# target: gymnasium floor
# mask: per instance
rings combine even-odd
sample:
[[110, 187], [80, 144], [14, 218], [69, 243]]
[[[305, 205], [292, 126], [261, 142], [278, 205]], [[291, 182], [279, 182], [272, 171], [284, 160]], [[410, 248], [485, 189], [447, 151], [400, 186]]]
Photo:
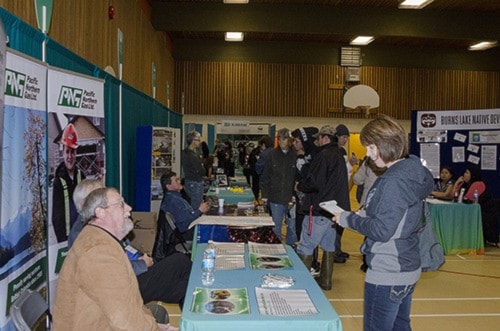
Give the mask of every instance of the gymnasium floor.
[[[446, 262], [439, 271], [430, 273], [423, 273], [414, 293], [411, 314], [412, 326], [414, 331], [456, 331], [467, 330], [482, 331], [497, 330], [500, 326], [500, 248], [485, 247], [485, 255], [452, 255], [446, 256]], [[331, 291], [323, 291], [341, 318], [344, 331], [358, 331], [363, 329], [363, 295], [364, 273], [358, 268], [361, 264], [361, 255], [358, 251], [364, 236], [350, 230], [345, 230], [342, 240], [342, 249], [352, 255], [345, 264], [335, 264], [333, 275], [333, 287]], [[180, 309], [175, 305], [166, 305], [173, 325], [179, 326]], [[353, 196], [350, 201], [356, 201]]]
[[[500, 248], [486, 248], [486, 253], [482, 256], [467, 255], [453, 256], [446, 256], [446, 262], [440, 271], [429, 273], [423, 273], [414, 293], [411, 317], [413, 330], [418, 331], [476, 330], [496, 330], [500, 325]], [[344, 331], [355, 331], [362, 330], [363, 320], [363, 290], [364, 274], [359, 269], [361, 262], [361, 256], [358, 249], [364, 237], [352, 231], [345, 230], [343, 240], [343, 249], [351, 254], [351, 258], [344, 264], [335, 264], [333, 279], [333, 290], [324, 292], [336, 311], [340, 315]], [[179, 326], [180, 310], [176, 305], [166, 305], [173, 325]]]

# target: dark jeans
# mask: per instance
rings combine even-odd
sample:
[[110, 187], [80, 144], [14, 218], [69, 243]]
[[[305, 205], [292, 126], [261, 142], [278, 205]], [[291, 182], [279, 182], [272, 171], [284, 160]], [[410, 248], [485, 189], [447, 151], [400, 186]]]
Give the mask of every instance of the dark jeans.
[[152, 301], [161, 301], [167, 303], [176, 303], [180, 305], [181, 309], [183, 304], [191, 269], [191, 261], [187, 256], [181, 253], [175, 253], [154, 264], [144, 273], [137, 276], [139, 287], [144, 303]]
[[411, 330], [410, 321], [410, 314], [412, 298], [412, 294], [416, 285], [407, 285], [391, 286], [377, 285], [365, 282], [364, 295], [364, 331], [387, 331], [391, 330], [398, 331], [407, 331]]

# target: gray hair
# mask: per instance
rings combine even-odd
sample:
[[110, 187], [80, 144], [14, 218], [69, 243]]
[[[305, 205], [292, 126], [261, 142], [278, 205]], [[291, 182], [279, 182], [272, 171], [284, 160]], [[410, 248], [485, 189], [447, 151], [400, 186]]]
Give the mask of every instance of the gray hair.
[[82, 207], [82, 219], [85, 224], [91, 222], [96, 218], [95, 211], [98, 208], [106, 208], [108, 205], [108, 192], [114, 191], [119, 192], [115, 188], [111, 188], [102, 188], [96, 189], [89, 193], [90, 194], [86, 197]]
[[89, 193], [96, 189], [104, 187], [103, 182], [99, 179], [84, 179], [76, 186], [73, 195], [73, 200], [78, 213], [81, 214], [83, 205], [86, 197], [90, 194]]
[[187, 145], [191, 145], [194, 139], [201, 137], [201, 134], [198, 132], [194, 130], [195, 131], [191, 131], [187, 134], [186, 139]]

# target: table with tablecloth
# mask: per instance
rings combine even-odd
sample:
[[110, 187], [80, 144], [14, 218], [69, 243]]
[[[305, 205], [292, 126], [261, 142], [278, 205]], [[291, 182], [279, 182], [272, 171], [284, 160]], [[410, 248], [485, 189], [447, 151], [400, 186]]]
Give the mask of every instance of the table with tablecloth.
[[297, 255], [290, 246], [286, 246], [286, 252], [292, 264], [291, 268], [286, 269], [272, 270], [273, 273], [290, 276], [296, 281], [292, 289], [305, 289], [318, 312], [311, 315], [289, 316], [282, 316], [262, 315], [259, 311], [255, 288], [261, 286], [263, 276], [271, 271], [264, 269], [250, 269], [248, 259], [248, 247], [245, 247], [245, 268], [234, 270], [216, 270], [215, 275], [215, 283], [209, 288], [218, 289], [247, 289], [250, 312], [246, 314], [223, 314], [191, 312], [194, 298], [193, 294], [196, 288], [203, 287], [201, 283], [201, 262], [204, 249], [207, 244], [201, 244], [195, 256], [189, 280], [188, 288], [180, 321], [180, 329], [184, 331], [196, 331], [200, 330], [207, 331], [232, 330], [240, 331], [273, 330], [302, 331], [306, 330], [323, 331], [329, 331], [342, 330], [341, 320], [324, 294]]
[[195, 227], [192, 250], [194, 255], [197, 248], [198, 243], [207, 243], [209, 240], [223, 242], [246, 242], [250, 241], [264, 243], [275, 243], [279, 241], [273, 230], [274, 223], [268, 213], [263, 210], [261, 206], [238, 208], [238, 205], [226, 205], [222, 207], [213, 207], [205, 214], [190, 224], [190, 228]]
[[231, 189], [230, 187], [213, 187], [212, 185], [206, 193], [207, 197], [215, 202], [219, 199], [224, 199], [224, 204], [236, 204], [239, 202], [250, 202], [255, 200], [252, 190], [248, 188], [241, 188], [241, 192], [240, 190]]
[[481, 208], [479, 204], [471, 204], [457, 203], [435, 199], [427, 199], [436, 236], [443, 247], [445, 255], [456, 254], [484, 254], [484, 244], [482, 224]]

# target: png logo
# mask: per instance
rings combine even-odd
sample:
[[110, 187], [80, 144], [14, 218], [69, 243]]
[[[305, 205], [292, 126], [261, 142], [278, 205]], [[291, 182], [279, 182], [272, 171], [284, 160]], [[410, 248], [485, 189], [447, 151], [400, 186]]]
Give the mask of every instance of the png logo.
[[76, 108], [80, 108], [81, 103], [82, 99], [83, 91], [82, 89], [66, 86], [62, 86], [60, 92], [58, 102], [58, 106], [62, 106]]
[[7, 69], [6, 70], [5, 94], [10, 96], [19, 98], [23, 98], [25, 88], [26, 80], [26, 75], [22, 73]]

